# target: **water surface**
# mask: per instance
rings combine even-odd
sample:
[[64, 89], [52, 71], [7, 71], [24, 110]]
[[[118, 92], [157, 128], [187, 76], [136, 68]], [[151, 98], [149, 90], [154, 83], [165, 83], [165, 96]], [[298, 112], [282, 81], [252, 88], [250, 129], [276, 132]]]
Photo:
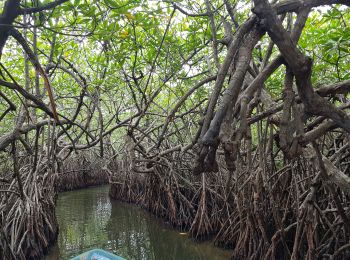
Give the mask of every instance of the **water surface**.
[[225, 259], [229, 259], [230, 252], [215, 247], [209, 243], [197, 243], [192, 240], [178, 231], [172, 229], [156, 218], [147, 212], [135, 206], [110, 200], [108, 196], [108, 186], [92, 188], [61, 193], [57, 202], [56, 212], [59, 224], [60, 230], [58, 241], [49, 254], [46, 260], [68, 259], [90, 249], [99, 248], [110, 251], [127, 259], [165, 260], [202, 259], [218, 260]]

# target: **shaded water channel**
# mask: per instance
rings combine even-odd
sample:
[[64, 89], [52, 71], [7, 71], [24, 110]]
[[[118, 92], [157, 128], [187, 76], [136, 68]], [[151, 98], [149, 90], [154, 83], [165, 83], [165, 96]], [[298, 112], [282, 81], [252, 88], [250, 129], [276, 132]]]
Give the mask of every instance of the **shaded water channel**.
[[67, 259], [93, 248], [99, 248], [107, 250], [128, 259], [148, 259], [152, 260], [187, 259], [208, 259], [215, 260], [228, 259], [230, 255], [229, 251], [219, 249], [215, 247], [210, 243], [197, 243], [178, 231], [172, 229], [146, 211], [129, 204], [111, 201], [108, 196], [109, 186], [102, 186], [93, 188], [61, 193], [57, 202], [56, 212], [59, 224], [60, 230], [58, 241], [49, 254], [46, 260]]

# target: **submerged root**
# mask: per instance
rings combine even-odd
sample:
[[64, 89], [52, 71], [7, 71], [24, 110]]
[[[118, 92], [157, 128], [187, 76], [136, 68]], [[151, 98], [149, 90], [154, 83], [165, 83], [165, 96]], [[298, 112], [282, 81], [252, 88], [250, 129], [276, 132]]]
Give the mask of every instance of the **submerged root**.
[[[287, 161], [281, 165], [279, 156], [267, 158], [264, 152], [264, 160], [257, 160], [247, 167], [243, 164], [232, 173], [226, 168], [223, 155], [218, 151], [218, 160], [220, 168], [219, 173], [204, 173], [200, 176], [190, 175], [193, 158], [179, 153], [170, 157], [178, 159], [169, 164], [170, 158], [161, 158], [151, 172], [144, 173], [136, 172], [131, 167], [130, 157], [126, 156], [119, 163], [118, 171], [113, 172], [110, 194], [112, 198], [138, 204], [176, 227], [189, 232], [193, 237], [200, 239], [213, 237], [216, 244], [223, 247], [233, 249], [232, 259], [345, 259], [350, 256], [350, 252], [348, 244], [349, 232], [346, 224], [350, 215], [349, 195], [343, 192], [332, 183], [323, 182], [317, 162], [307, 154]], [[343, 163], [347, 175], [348, 167]], [[258, 149], [255, 156], [259, 157]], [[339, 155], [341, 159], [346, 157]]]
[[104, 159], [97, 156], [93, 153], [88, 151], [88, 152], [78, 154], [78, 155], [67, 158], [63, 165], [58, 174], [55, 182], [55, 186], [58, 192], [67, 191], [81, 188], [85, 188], [91, 186], [95, 186], [104, 184], [108, 184], [108, 173], [103, 168], [105, 163]]
[[[0, 236], [0, 243], [1, 247], [0, 256], [1, 259], [41, 259], [51, 246], [56, 240], [58, 232], [58, 226], [55, 214], [55, 205], [54, 201], [55, 195], [53, 184], [53, 176], [46, 174], [46, 167], [43, 161], [39, 168], [41, 169], [34, 172], [30, 172], [28, 167], [25, 166], [21, 168], [20, 173], [21, 179], [23, 183], [23, 190], [24, 198], [20, 197], [18, 193], [12, 192], [7, 192], [2, 195], [0, 202], [1, 215], [0, 216], [0, 225], [1, 229]], [[2, 188], [9, 190], [14, 190], [17, 185], [15, 181], [13, 181], [7, 185], [2, 185]]]
[[35, 259], [43, 259], [49, 248], [56, 241], [58, 233], [58, 225], [55, 214], [55, 200], [57, 196], [57, 191], [61, 191], [108, 183], [108, 175], [106, 171], [101, 169], [106, 162], [92, 153], [84, 153], [66, 160], [64, 165], [60, 169], [56, 163], [54, 168], [46, 157], [42, 156], [34, 170], [30, 158], [26, 158], [17, 162], [19, 178], [13, 178], [10, 176], [1, 179], [0, 186], [0, 259], [8, 260]]

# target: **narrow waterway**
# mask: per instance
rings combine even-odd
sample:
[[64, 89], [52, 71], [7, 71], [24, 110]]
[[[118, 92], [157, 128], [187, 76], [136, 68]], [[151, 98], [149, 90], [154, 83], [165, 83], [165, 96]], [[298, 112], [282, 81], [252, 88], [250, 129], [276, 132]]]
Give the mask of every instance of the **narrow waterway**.
[[99, 248], [107, 250], [128, 259], [166, 260], [173, 259], [183, 260], [202, 259], [220, 260], [229, 258], [231, 252], [214, 247], [211, 243], [197, 243], [192, 240], [186, 235], [172, 229], [156, 218], [147, 212], [135, 206], [123, 203], [111, 201], [108, 196], [108, 186], [92, 188], [61, 193], [58, 198], [56, 210], [60, 231], [57, 244], [52, 249], [50, 253], [47, 257], [47, 260], [68, 259], [90, 249]]

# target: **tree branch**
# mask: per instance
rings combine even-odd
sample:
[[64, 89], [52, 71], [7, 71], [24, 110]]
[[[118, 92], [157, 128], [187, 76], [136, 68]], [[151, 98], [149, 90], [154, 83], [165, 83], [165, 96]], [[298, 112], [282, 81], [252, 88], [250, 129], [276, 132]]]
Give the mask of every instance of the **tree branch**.
[[260, 19], [260, 24], [268, 33], [271, 38], [278, 47], [281, 53], [295, 75], [298, 93], [305, 107], [305, 112], [315, 115], [324, 116], [333, 120], [338, 125], [350, 133], [350, 119], [348, 115], [318, 95], [314, 90], [311, 82], [312, 64], [312, 60], [301, 52], [294, 44], [288, 32], [283, 27], [280, 21], [278, 20], [276, 11], [271, 7], [267, 0], [254, 0], [255, 6], [253, 11]]
[[55, 8], [57, 6], [62, 4], [63, 3], [69, 1], [67, 0], [59, 0], [52, 2], [41, 6], [29, 8], [25, 8], [21, 9], [20, 14], [31, 14], [39, 12], [50, 9]]

